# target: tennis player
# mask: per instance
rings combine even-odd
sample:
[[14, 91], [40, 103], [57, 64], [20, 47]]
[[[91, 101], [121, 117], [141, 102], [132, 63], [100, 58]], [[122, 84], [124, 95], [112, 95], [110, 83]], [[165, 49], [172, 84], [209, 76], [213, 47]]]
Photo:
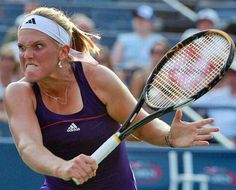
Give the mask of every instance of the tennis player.
[[[132, 190], [136, 189], [135, 181], [128, 160], [124, 141], [99, 165], [89, 156], [120, 127], [120, 123], [125, 121], [136, 104], [136, 100], [125, 86], [111, 70], [99, 64], [88, 53], [92, 51], [98, 52], [98, 49], [91, 39], [91, 34], [87, 34], [77, 28], [61, 11], [52, 8], [42, 7], [36, 9], [26, 16], [18, 31], [18, 43], [21, 68], [25, 76], [19, 81], [10, 84], [5, 91], [5, 102], [9, 118], [10, 129], [17, 148], [23, 160], [32, 170], [45, 175], [45, 181], [40, 190], [89, 190]], [[203, 125], [211, 123], [213, 119], [207, 119], [192, 123], [186, 123], [181, 120], [182, 112], [178, 110], [176, 114], [171, 127], [159, 119], [153, 121], [138, 130], [134, 135], [140, 139], [159, 146], [189, 147], [196, 145], [208, 145], [208, 140], [212, 138], [209, 132], [216, 132], [219, 128], [202, 129]], [[136, 121], [146, 116], [143, 110], [138, 116]], [[78, 180], [81, 185], [77, 186], [71, 178]]]

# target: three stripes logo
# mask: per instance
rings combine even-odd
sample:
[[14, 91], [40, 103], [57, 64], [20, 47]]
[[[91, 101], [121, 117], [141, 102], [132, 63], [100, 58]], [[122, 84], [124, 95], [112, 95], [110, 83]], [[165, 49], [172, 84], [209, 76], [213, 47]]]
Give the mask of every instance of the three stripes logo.
[[33, 18], [29, 20], [24, 24], [36, 24], [36, 22], [34, 18]]
[[79, 128], [73, 123], [68, 127], [67, 132], [73, 132], [80, 131], [80, 128]]

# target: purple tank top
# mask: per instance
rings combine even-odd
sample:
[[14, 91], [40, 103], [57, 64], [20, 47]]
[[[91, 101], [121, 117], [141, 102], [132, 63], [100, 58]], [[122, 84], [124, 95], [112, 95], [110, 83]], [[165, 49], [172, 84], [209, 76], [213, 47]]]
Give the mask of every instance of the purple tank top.
[[[106, 140], [119, 128], [119, 124], [115, 121], [107, 114], [105, 106], [97, 97], [89, 85], [84, 74], [81, 63], [77, 62], [72, 64], [73, 70], [82, 95], [83, 107], [81, 111], [70, 115], [62, 115], [54, 113], [47, 109], [42, 100], [40, 89], [36, 83], [33, 84], [33, 88], [37, 102], [36, 114], [38, 118], [42, 133], [44, 146], [48, 148], [52, 153], [66, 160], [72, 159], [82, 153], [88, 155], [90, 155]], [[132, 171], [130, 167], [124, 141], [122, 142], [112, 153], [99, 164], [96, 176], [80, 186], [76, 186], [73, 181], [65, 181], [61, 179], [49, 176], [45, 176], [45, 181], [40, 190], [136, 190], [135, 182]]]

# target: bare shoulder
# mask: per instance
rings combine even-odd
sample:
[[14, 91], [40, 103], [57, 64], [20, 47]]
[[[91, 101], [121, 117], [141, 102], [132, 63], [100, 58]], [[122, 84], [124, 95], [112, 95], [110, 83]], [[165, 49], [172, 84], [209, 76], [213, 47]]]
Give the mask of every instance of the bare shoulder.
[[89, 64], [84, 64], [83, 67], [83, 69], [87, 79], [91, 80], [95, 79], [96, 80], [104, 80], [102, 79], [109, 77], [109, 78], [111, 77], [115, 77], [111, 75], [115, 74], [112, 72], [114, 71], [112, 71], [108, 68], [100, 64], [95, 65]]
[[31, 84], [27, 82], [22, 80], [22, 81], [13, 82], [8, 85], [5, 90], [5, 94], [6, 98], [9, 96], [18, 96], [16, 97], [20, 96], [24, 96], [25, 93], [31, 89]]
[[27, 104], [27, 102], [31, 104], [32, 106], [32, 102], [33, 92], [30, 83], [23, 80], [21, 80], [19, 81], [10, 83], [5, 90], [4, 95], [4, 101], [7, 107], [13, 105]]
[[106, 102], [106, 96], [109, 94], [113, 94], [117, 92], [123, 92], [128, 90], [121, 80], [120, 80], [114, 72], [108, 68], [104, 66], [99, 64], [97, 65], [91, 65], [87, 64], [83, 66], [83, 67], [85, 75], [92, 89], [99, 98], [104, 102]]
[[114, 72], [108, 68], [104, 66], [99, 64], [97, 65], [91, 65], [87, 64], [83, 66], [85, 75], [91, 86], [104, 87], [108, 87], [115, 84], [119, 83], [120, 86], [122, 82], [120, 80]]

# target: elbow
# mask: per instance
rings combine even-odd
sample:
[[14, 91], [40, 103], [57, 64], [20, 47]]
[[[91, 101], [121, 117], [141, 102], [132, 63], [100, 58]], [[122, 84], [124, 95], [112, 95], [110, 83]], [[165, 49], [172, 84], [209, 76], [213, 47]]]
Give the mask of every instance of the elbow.
[[27, 158], [33, 148], [32, 145], [24, 143], [18, 143], [17, 148], [18, 152], [23, 160], [23, 161], [28, 160], [25, 158]]
[[26, 164], [31, 167], [31, 161], [33, 160], [34, 156], [38, 156], [36, 155], [35, 154], [35, 150], [37, 150], [36, 145], [32, 143], [19, 142], [17, 145], [18, 154], [19, 153], [21, 158], [24, 162]]

